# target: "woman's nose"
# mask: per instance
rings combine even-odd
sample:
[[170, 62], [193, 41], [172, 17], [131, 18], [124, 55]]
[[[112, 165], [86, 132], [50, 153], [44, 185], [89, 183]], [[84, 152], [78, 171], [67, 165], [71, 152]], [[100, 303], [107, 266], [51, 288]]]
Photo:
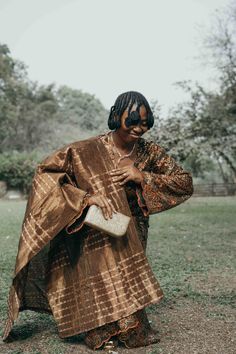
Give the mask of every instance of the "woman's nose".
[[142, 131], [142, 129], [140, 125], [138, 125], [133, 128], [133, 129], [135, 133], [140, 134]]

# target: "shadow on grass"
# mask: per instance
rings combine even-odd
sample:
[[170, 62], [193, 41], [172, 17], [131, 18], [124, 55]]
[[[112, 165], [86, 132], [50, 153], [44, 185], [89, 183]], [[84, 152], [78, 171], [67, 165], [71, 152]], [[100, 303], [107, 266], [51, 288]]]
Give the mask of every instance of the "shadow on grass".
[[8, 338], [8, 339], [4, 342], [9, 343], [16, 341], [29, 339], [34, 338], [38, 333], [42, 334], [42, 332], [47, 331], [40, 328], [40, 326], [36, 323], [24, 323], [26, 324], [15, 325], [10, 334]]

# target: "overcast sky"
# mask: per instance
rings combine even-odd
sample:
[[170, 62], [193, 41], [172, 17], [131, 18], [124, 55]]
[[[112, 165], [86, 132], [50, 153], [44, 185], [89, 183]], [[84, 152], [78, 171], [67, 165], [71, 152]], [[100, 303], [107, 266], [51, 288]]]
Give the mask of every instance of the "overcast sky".
[[108, 108], [113, 104], [116, 97], [124, 91], [135, 90], [142, 92], [148, 100], [157, 99], [161, 105], [164, 113], [175, 103], [183, 99], [183, 93], [172, 84], [177, 81], [190, 79], [199, 81], [206, 86], [214, 87], [213, 82], [209, 80], [210, 74], [209, 69], [205, 69], [196, 59], [199, 53], [199, 27], [203, 25], [208, 26], [216, 9], [220, 9], [230, 2], [227, 0], [0, 0], [0, 42], [8, 45], [13, 56], [23, 61], [28, 67], [29, 77], [43, 84], [54, 83], [59, 86], [63, 84], [94, 94]]

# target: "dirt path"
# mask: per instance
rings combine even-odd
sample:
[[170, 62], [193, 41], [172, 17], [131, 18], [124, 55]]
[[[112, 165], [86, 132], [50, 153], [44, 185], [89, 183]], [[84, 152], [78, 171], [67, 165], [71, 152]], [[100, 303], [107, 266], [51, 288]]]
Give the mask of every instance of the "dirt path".
[[[154, 329], [159, 329], [160, 343], [145, 348], [133, 349], [119, 348], [117, 353], [126, 354], [188, 354], [236, 354], [236, 336], [235, 325], [236, 311], [229, 306], [202, 304], [186, 298], [182, 298], [177, 302], [160, 307], [156, 306], [152, 307], [149, 314], [149, 318]], [[59, 339], [56, 332], [56, 328], [52, 321], [52, 317], [28, 312], [27, 320], [22, 318], [14, 329], [14, 341], [6, 344], [1, 343], [0, 348], [0, 354], [18, 354], [22, 353], [47, 354], [51, 353], [60, 354], [84, 354], [93, 353], [76, 337], [66, 341]], [[25, 314], [20, 317], [26, 317]], [[101, 349], [99, 352], [104, 353]]]

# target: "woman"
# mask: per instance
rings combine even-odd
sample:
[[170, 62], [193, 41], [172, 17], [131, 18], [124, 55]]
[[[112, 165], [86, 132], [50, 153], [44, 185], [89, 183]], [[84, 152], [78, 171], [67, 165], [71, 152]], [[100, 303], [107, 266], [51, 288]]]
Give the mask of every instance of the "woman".
[[[85, 342], [91, 349], [97, 349], [115, 338], [130, 348], [148, 345], [158, 340], [147, 319], [144, 308], [153, 303], [157, 303], [163, 298], [163, 293], [150, 267], [145, 254], [147, 240], [149, 215], [163, 211], [184, 202], [191, 196], [193, 191], [191, 175], [180, 167], [159, 145], [145, 140], [141, 136], [154, 125], [152, 110], [144, 96], [138, 92], [130, 91], [120, 95], [111, 109], [108, 121], [109, 132], [86, 140], [73, 143], [57, 151], [45, 159], [38, 167], [34, 177], [23, 223], [13, 281], [9, 296], [9, 312], [3, 338], [7, 338], [19, 312], [28, 309], [52, 313], [57, 323], [59, 336], [63, 338], [81, 333], [85, 334]], [[112, 214], [118, 211], [131, 217], [126, 236], [117, 239], [84, 224], [84, 218], [89, 207], [94, 204], [100, 207], [106, 219], [112, 218]]]

